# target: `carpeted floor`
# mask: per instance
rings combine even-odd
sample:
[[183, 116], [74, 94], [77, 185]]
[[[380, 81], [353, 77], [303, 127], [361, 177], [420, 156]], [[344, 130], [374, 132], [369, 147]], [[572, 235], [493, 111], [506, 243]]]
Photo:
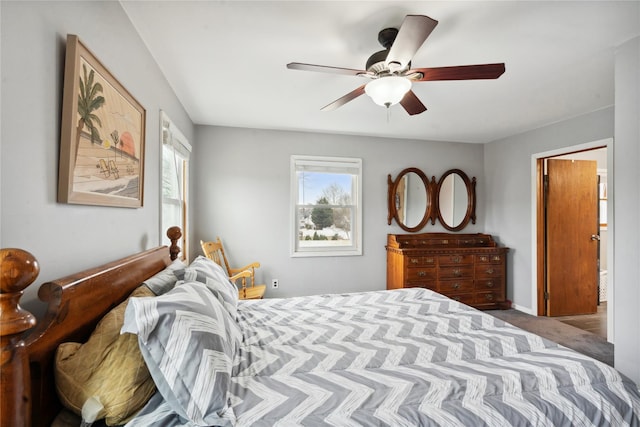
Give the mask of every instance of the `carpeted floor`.
[[574, 315], [554, 317], [554, 319], [586, 331], [593, 333], [606, 339], [607, 337], [607, 302], [605, 301], [598, 304], [596, 313], [584, 315]]
[[522, 329], [523, 329], [590, 356], [607, 364], [613, 367], [614, 359], [614, 345], [597, 335], [580, 329], [549, 317], [532, 316], [514, 309], [507, 310], [489, 310], [485, 312]]

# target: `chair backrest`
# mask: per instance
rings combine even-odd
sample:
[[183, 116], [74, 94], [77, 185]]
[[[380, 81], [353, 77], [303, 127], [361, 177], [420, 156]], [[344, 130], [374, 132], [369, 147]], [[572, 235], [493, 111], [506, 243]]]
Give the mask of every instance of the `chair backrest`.
[[230, 274], [230, 267], [227, 260], [222, 243], [219, 237], [217, 237], [215, 242], [211, 241], [205, 242], [201, 240], [200, 243], [203, 251], [206, 257], [212, 260], [227, 270], [227, 274]]

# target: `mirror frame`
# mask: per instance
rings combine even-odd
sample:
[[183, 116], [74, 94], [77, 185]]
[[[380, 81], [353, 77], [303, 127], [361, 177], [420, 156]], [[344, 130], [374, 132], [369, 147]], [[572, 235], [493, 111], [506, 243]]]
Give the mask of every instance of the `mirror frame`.
[[[435, 212], [441, 225], [446, 229], [450, 231], [459, 231], [466, 227], [470, 220], [474, 225], [476, 222], [476, 190], [476, 178], [474, 177], [470, 180], [466, 173], [459, 169], [450, 169], [444, 173], [438, 182], [435, 192], [434, 202], [436, 206]], [[466, 187], [467, 193], [467, 207], [465, 216], [459, 224], [452, 226], [446, 223], [443, 218], [440, 211], [439, 202], [440, 189], [445, 179], [449, 176], [456, 174], [461, 177]]]
[[[415, 232], [420, 231], [430, 219], [434, 225], [436, 216], [434, 207], [437, 205], [435, 189], [436, 188], [435, 175], [430, 182], [422, 170], [414, 167], [403, 169], [399, 174], [394, 181], [389, 173], [388, 178], [388, 225], [391, 225], [393, 218], [396, 222], [403, 230], [410, 232]], [[416, 226], [412, 227], [407, 226], [399, 219], [395, 201], [395, 194], [402, 178], [409, 173], [414, 173], [418, 175], [424, 184], [427, 198], [427, 204], [423, 218]]]

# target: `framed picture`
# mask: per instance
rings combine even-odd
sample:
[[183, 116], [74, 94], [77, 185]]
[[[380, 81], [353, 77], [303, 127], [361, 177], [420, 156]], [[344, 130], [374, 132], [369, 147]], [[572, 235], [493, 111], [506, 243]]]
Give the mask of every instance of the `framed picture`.
[[142, 106], [117, 80], [107, 69], [83, 44], [76, 35], [67, 35], [63, 98], [59, 168], [58, 201], [64, 203], [137, 208], [143, 205], [145, 129], [146, 112]]

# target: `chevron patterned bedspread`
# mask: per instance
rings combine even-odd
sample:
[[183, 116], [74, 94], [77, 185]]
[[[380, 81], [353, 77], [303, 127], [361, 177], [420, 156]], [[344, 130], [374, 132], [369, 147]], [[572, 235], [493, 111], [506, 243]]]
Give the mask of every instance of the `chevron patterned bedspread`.
[[[243, 337], [234, 361], [229, 394], [233, 415], [231, 423], [237, 426], [589, 426], [640, 426], [640, 388], [607, 365], [512, 326], [489, 315], [430, 291], [418, 288], [398, 290], [238, 302], [238, 321]], [[163, 425], [190, 425], [176, 417], [156, 395], [141, 415], [140, 421], [158, 420]]]

